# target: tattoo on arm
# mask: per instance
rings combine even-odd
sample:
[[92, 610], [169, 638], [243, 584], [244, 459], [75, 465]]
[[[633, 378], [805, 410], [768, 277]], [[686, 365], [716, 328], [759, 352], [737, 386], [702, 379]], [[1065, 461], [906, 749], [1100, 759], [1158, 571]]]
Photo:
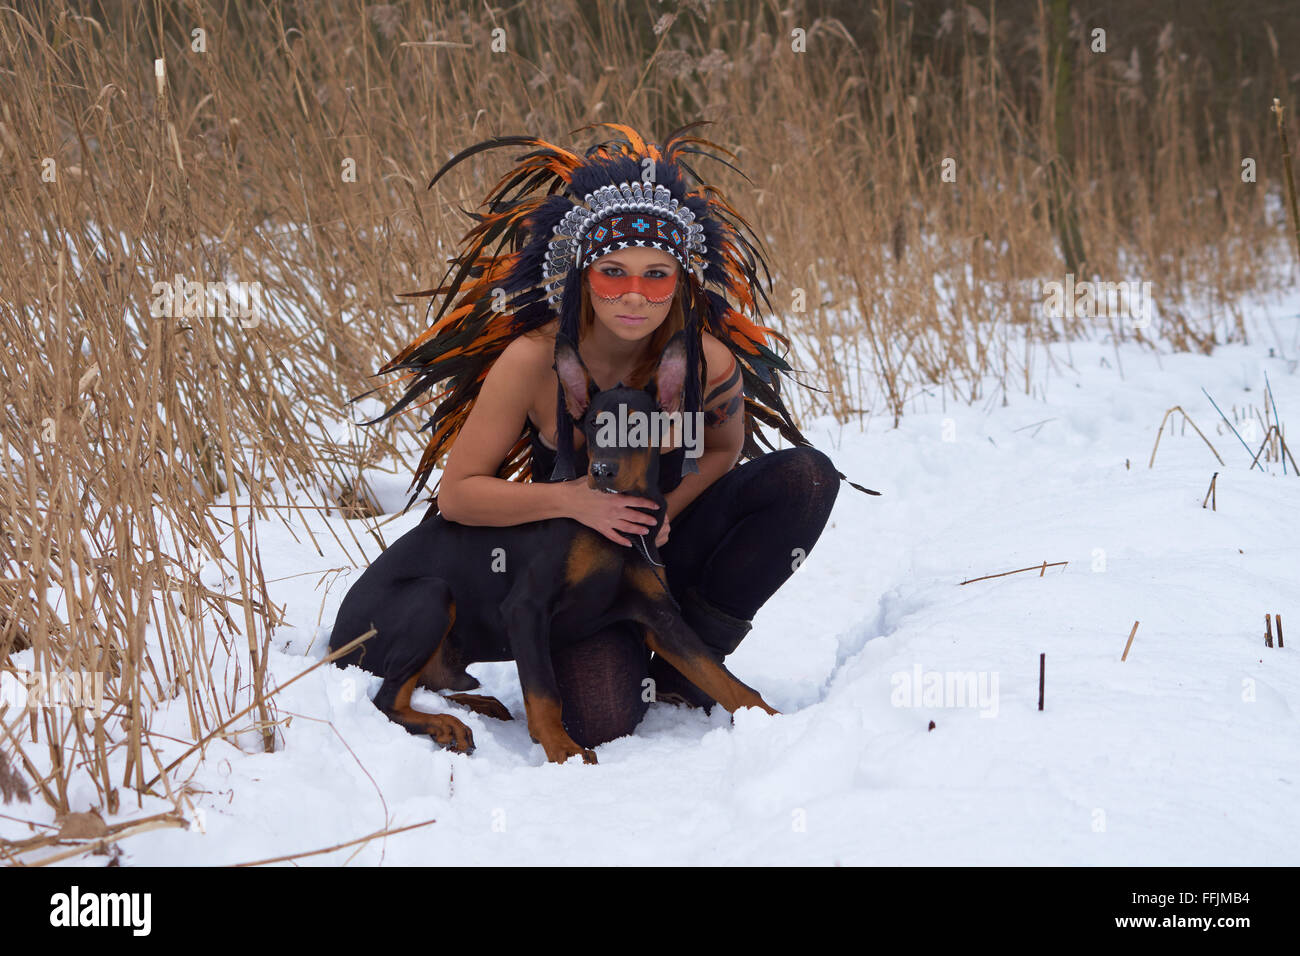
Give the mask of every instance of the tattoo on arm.
[[705, 412], [705, 423], [707, 427], [720, 427], [733, 417], [743, 406], [743, 395], [739, 392], [731, 399], [715, 408]]
[[704, 401], [706, 406], [710, 403], [733, 387], [741, 379], [739, 367], [733, 356], [731, 374], [727, 377], [725, 381], [709, 392]]
[[[718, 400], [741, 382], [741, 370], [734, 354], [729, 354], [730, 363], [726, 372], [711, 380], [709, 384], [719, 383], [708, 391], [703, 403], [706, 409], [710, 403]], [[706, 427], [721, 427], [743, 408], [743, 391], [738, 389], [736, 395], [703, 414]]]

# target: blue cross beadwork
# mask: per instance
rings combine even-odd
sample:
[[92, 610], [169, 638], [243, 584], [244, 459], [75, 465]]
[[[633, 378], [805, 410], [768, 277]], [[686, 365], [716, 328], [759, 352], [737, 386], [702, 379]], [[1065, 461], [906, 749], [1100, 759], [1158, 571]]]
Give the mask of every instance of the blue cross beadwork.
[[643, 233], [650, 225], [642, 218], [638, 217], [638, 219], [630, 224], [630, 225]]

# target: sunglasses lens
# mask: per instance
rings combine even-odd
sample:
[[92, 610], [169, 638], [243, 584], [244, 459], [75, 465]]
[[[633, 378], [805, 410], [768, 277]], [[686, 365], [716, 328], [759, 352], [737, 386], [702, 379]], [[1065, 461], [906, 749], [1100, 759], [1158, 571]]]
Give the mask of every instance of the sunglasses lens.
[[612, 276], [598, 269], [591, 269], [588, 274], [593, 293], [602, 298], [609, 299], [616, 299], [629, 292], [638, 292], [651, 302], [659, 304], [671, 300], [676, 288], [676, 276], [649, 277], [629, 276]]

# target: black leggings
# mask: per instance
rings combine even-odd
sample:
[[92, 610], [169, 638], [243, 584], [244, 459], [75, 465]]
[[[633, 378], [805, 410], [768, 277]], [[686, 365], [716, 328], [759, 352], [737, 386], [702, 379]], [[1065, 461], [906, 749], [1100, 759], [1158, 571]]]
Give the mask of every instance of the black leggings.
[[[835, 466], [824, 453], [809, 447], [791, 447], [747, 461], [719, 478], [670, 523], [669, 539], [660, 550], [670, 591], [680, 604], [686, 588], [694, 584], [704, 601], [739, 619], [749, 620], [790, 576], [818, 539], [831, 512], [840, 482]], [[580, 641], [552, 651], [552, 659], [563, 704], [562, 721], [576, 743], [589, 747], [632, 733], [649, 707], [642, 694], [650, 657], [639, 628], [629, 622], [621, 622]]]

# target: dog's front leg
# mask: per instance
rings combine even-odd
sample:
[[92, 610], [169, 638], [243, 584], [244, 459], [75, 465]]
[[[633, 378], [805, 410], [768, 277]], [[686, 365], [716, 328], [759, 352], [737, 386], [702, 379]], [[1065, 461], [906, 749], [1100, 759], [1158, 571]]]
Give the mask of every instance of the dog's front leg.
[[673, 608], [662, 585], [646, 569], [630, 576], [633, 594], [629, 602], [632, 616], [646, 627], [646, 644], [654, 652], [662, 657], [695, 685], [732, 713], [743, 707], [758, 707], [773, 715], [779, 714], [752, 688], [740, 681], [711, 656], [706, 645]]
[[706, 646], [696, 633], [689, 628], [678, 615], [669, 608], [650, 616], [654, 623], [646, 623], [646, 643], [650, 650], [662, 657], [695, 685], [732, 713], [743, 707], [759, 707], [773, 716], [780, 713], [766, 703], [757, 691], [740, 681], [710, 655]]
[[562, 763], [575, 755], [581, 755], [584, 763], [595, 764], [598, 759], [593, 751], [579, 746], [566, 731], [561, 720], [562, 705], [550, 653], [549, 627], [550, 615], [548, 606], [538, 595], [546, 593], [535, 579], [534, 567], [525, 572], [524, 578], [503, 604], [502, 612], [513, 654], [515, 658], [524, 699], [527, 724], [531, 738], [542, 745], [548, 761]]

